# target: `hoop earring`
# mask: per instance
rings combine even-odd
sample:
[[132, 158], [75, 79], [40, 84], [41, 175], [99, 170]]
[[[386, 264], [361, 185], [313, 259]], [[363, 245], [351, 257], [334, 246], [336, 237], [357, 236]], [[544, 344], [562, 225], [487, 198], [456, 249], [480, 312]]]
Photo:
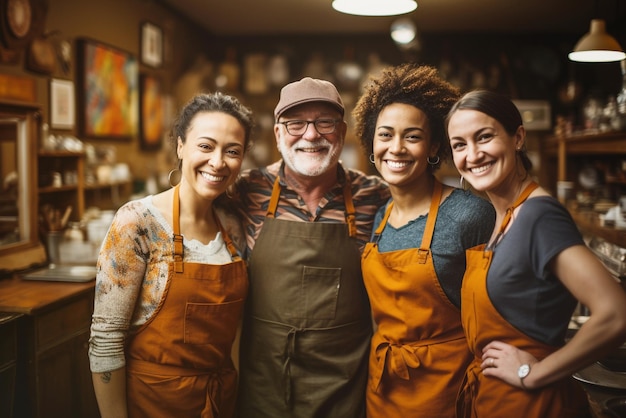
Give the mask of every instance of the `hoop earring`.
[[460, 187], [463, 191], [469, 190], [469, 183], [466, 184], [466, 181], [465, 181], [463, 176], [460, 176], [460, 181], [459, 179]]
[[[168, 174], [168, 182], [171, 187], [175, 187], [178, 183], [179, 184], [182, 178], [182, 169], [181, 171], [182, 165], [182, 160], [178, 159], [177, 167], [171, 170]], [[172, 178], [175, 172], [180, 172], [181, 174], [178, 175], [178, 180], [175, 185], [172, 182]]]
[[431, 160], [431, 158], [429, 155], [427, 158], [427, 163], [432, 166], [438, 165], [440, 161], [440, 157], [437, 155], [435, 155], [435, 160]]
[[369, 160], [373, 165], [375, 162], [374, 155], [373, 153], [369, 155]]

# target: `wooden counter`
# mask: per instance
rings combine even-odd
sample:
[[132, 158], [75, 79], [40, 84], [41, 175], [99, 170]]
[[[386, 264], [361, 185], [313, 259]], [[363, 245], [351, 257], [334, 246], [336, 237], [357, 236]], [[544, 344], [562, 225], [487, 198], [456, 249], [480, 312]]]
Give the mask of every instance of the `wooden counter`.
[[0, 280], [0, 312], [23, 314], [16, 320], [18, 349], [14, 414], [14, 418], [99, 418], [98, 411], [92, 384], [87, 352], [94, 294], [94, 281], [86, 283], [56, 282], [23, 280], [18, 277]]
[[80, 297], [85, 294], [94, 292], [95, 281], [84, 283], [62, 282], [23, 280], [16, 276], [12, 278], [0, 280], [0, 312], [13, 313], [20, 313], [30, 315], [35, 315], [65, 304], [70, 300]]

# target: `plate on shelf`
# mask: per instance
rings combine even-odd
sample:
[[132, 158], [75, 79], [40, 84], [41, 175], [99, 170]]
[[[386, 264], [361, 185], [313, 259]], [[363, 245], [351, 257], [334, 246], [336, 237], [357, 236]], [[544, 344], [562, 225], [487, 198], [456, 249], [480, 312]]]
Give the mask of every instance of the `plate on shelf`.
[[586, 368], [579, 371], [572, 376], [577, 380], [589, 384], [608, 388], [621, 389], [626, 389], [626, 373], [614, 372], [607, 369], [598, 363], [594, 363]]

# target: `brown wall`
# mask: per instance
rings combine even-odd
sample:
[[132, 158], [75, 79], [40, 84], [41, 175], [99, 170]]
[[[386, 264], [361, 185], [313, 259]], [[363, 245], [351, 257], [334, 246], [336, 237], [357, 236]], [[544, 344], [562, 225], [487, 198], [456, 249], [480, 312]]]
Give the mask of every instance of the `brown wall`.
[[[73, 47], [73, 60], [69, 73], [65, 73], [59, 64], [52, 74], [42, 74], [29, 70], [26, 64], [26, 49], [20, 50], [17, 62], [0, 63], [0, 73], [27, 76], [37, 80], [37, 101], [41, 107], [44, 122], [49, 122], [49, 80], [53, 78], [73, 80], [77, 89], [76, 38], [89, 38], [133, 54], [138, 58], [140, 51], [140, 25], [145, 21], [149, 21], [164, 29], [164, 65], [157, 69], [141, 65], [139, 69], [140, 74], [151, 74], [160, 78], [166, 93], [173, 93], [174, 84], [184, 71], [194, 63], [198, 55], [210, 53], [210, 45], [213, 45], [212, 36], [170, 10], [152, 0], [116, 0], [96, 1], [74, 0], [48, 0], [48, 5], [44, 33], [50, 34], [49, 39], [54, 41], [69, 40]], [[83, 137], [78, 133], [78, 124], [74, 130], [50, 131], [61, 134], [72, 134], [88, 143], [96, 145], [114, 146], [117, 150], [117, 161], [128, 163], [134, 178], [143, 179], [155, 171], [170, 171], [172, 149], [166, 143], [160, 151], [141, 151], [138, 136], [125, 140], [92, 139]]]

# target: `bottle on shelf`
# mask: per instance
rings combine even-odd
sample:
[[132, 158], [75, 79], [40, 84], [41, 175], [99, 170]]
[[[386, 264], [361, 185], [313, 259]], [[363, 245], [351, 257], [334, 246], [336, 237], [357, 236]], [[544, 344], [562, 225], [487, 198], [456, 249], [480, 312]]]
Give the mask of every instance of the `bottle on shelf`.
[[621, 131], [626, 130], [626, 59], [621, 61], [622, 83], [622, 87], [616, 98], [617, 105], [618, 121], [616, 128]]

